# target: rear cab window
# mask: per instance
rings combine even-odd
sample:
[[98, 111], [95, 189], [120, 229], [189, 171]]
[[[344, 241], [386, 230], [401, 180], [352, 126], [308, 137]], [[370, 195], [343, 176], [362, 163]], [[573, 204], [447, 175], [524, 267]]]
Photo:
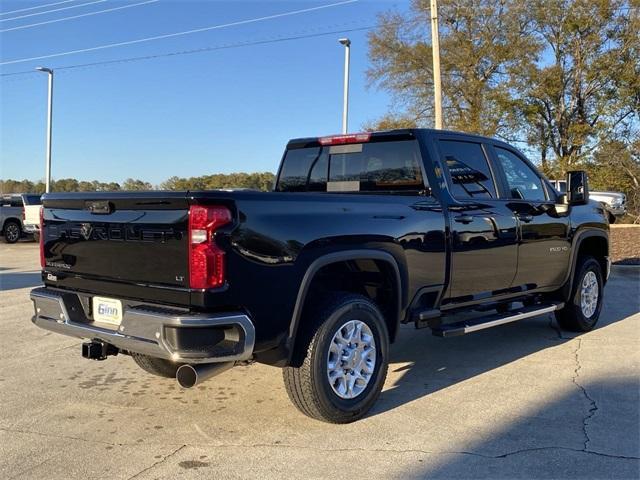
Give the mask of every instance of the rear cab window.
[[24, 204], [27, 205], [40, 205], [41, 203], [41, 196], [39, 195], [23, 195]]
[[367, 192], [372, 193], [397, 192], [416, 193], [425, 189], [426, 181], [422, 172], [420, 151], [416, 139], [402, 140], [373, 141], [364, 143], [316, 146], [288, 149], [285, 154], [275, 190], [282, 192], [323, 192], [336, 193]]

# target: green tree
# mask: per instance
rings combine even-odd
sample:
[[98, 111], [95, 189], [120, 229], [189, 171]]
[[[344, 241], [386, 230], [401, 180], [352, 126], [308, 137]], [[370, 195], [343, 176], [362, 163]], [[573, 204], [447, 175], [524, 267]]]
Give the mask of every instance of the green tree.
[[[513, 103], [516, 121], [522, 125], [528, 141], [539, 152], [544, 169], [562, 173], [588, 157], [601, 143], [619, 138], [638, 120], [638, 108], [640, 96], [640, 60], [639, 12], [623, 0], [535, 0], [529, 3], [528, 13], [533, 23], [533, 35], [543, 48], [544, 56], [539, 62], [521, 62], [521, 68], [514, 70], [511, 76], [516, 99]], [[548, 164], [549, 154], [553, 154], [556, 165], [552, 168]]]
[[[533, 62], [541, 46], [531, 34], [532, 24], [525, 1], [485, 0], [442, 0], [439, 9], [441, 40], [441, 66], [443, 81], [443, 115], [445, 128], [490, 135], [506, 134], [510, 124], [505, 121], [505, 111], [512, 101], [509, 74], [525, 62]], [[413, 0], [408, 18], [396, 13], [386, 13], [380, 16], [378, 28], [369, 35], [369, 56], [372, 64], [367, 74], [372, 84], [386, 89], [393, 93], [396, 104], [395, 112], [379, 121], [378, 128], [419, 125], [428, 126], [432, 125], [433, 108], [432, 58], [430, 36], [430, 8], [428, 0]]]
[[139, 179], [127, 178], [123, 183], [121, 189], [127, 191], [140, 191], [153, 190], [153, 187], [151, 183], [140, 180]]
[[161, 184], [160, 188], [168, 190], [208, 190], [219, 189], [242, 188], [247, 188], [265, 191], [271, 190], [275, 176], [270, 172], [264, 172], [248, 173], [240, 172], [242, 173], [220, 174], [207, 175], [199, 177], [182, 178], [174, 176]]
[[636, 139], [633, 145], [628, 145], [621, 141], [609, 141], [600, 145], [592, 160], [580, 165], [589, 172], [589, 182], [591, 190], [617, 190], [625, 192], [627, 199], [627, 206], [630, 220], [636, 223], [640, 223], [640, 139]]

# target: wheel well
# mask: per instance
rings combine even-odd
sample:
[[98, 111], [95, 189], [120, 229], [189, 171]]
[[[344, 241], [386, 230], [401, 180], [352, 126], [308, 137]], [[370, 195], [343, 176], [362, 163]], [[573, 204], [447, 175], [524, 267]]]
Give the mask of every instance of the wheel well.
[[370, 259], [356, 259], [331, 263], [320, 268], [311, 281], [304, 304], [306, 306], [312, 303], [314, 299], [332, 292], [349, 292], [364, 295], [373, 301], [381, 310], [388, 328], [390, 341], [393, 342], [397, 333], [399, 309], [399, 286], [393, 266], [386, 261]]
[[599, 236], [592, 236], [583, 240], [580, 244], [578, 252], [578, 257], [585, 256], [593, 256], [599, 263], [602, 269], [603, 277], [606, 273], [607, 269], [608, 243], [606, 238]]
[[14, 217], [8, 217], [10, 218], [6, 218], [2, 224], [2, 226], [1, 230], [3, 231], [6, 224], [11, 222], [16, 223], [17, 223], [21, 230], [22, 228], [21, 223], [19, 219]]

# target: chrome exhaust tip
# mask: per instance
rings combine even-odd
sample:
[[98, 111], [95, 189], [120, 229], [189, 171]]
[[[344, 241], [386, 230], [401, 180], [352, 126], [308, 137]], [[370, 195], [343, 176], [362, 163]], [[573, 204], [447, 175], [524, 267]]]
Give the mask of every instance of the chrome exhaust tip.
[[234, 366], [234, 362], [224, 362], [222, 363], [193, 364], [186, 364], [179, 367], [176, 373], [176, 380], [181, 387], [187, 389], [195, 386], [212, 377], [220, 374]]

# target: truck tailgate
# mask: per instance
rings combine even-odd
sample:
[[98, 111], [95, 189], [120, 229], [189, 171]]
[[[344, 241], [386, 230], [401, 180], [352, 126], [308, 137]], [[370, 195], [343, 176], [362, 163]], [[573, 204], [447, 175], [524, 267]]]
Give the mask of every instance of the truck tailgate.
[[91, 278], [106, 281], [183, 288], [188, 286], [188, 249], [187, 236], [189, 207], [185, 192], [123, 192], [109, 193], [50, 194], [44, 197], [43, 223], [44, 270], [63, 287], [65, 278]]

